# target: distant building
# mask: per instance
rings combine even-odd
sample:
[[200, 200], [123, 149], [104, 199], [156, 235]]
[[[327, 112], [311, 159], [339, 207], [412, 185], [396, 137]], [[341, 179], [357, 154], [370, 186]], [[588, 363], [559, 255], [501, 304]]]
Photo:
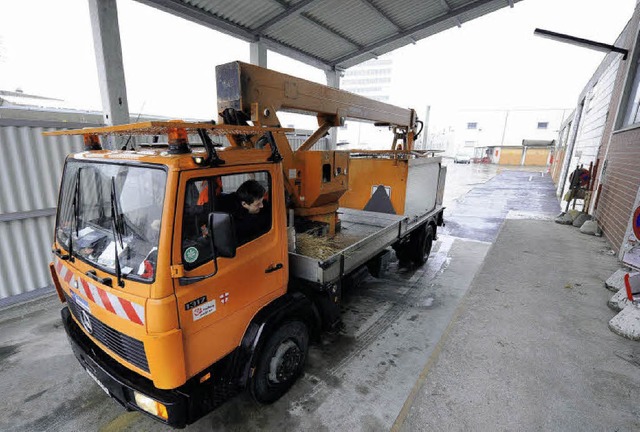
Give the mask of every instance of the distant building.
[[377, 59], [370, 60], [353, 67], [346, 70], [340, 84], [341, 89], [383, 102], [389, 102], [390, 98], [393, 63], [392, 55], [389, 54]]
[[452, 125], [447, 127], [430, 127], [427, 132], [423, 134], [423, 139], [426, 138], [426, 144], [422, 144], [422, 149], [438, 150], [451, 153], [454, 146], [454, 129]]
[[63, 100], [24, 93], [21, 89], [17, 89], [14, 91], [0, 90], [0, 107], [9, 108], [23, 108], [46, 107], [64, 107], [65, 103]]
[[558, 132], [563, 122], [570, 113], [570, 109], [551, 109], [534, 108], [530, 109], [478, 110], [462, 110], [458, 112], [453, 129], [453, 137], [446, 153], [449, 157], [461, 153], [468, 154], [477, 161], [481, 161], [509, 165], [546, 165], [551, 162], [553, 146], [558, 136]]
[[[393, 61], [392, 54], [388, 54], [376, 59], [370, 60], [346, 70], [340, 84], [341, 89], [372, 99], [389, 103], [391, 92]], [[386, 149], [391, 147], [392, 135], [384, 128], [378, 128], [366, 123], [353, 121], [348, 121], [344, 127], [339, 128], [338, 135], [338, 148]]]

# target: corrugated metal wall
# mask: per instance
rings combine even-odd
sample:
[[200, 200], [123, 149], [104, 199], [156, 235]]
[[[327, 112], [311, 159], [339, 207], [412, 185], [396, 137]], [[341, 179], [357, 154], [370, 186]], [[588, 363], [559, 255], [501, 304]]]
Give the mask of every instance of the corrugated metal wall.
[[58, 185], [66, 155], [82, 149], [82, 137], [43, 137], [42, 132], [56, 129], [37, 126], [26, 126], [20, 121], [4, 120], [0, 126], [0, 299], [46, 287], [51, 284], [47, 265], [51, 259], [51, 245]]
[[[69, 113], [58, 111], [43, 111], [0, 108], [0, 299], [46, 287], [51, 284], [48, 267], [51, 257], [51, 248], [59, 183], [66, 155], [83, 150], [82, 136], [43, 137], [41, 132], [66, 128], [78, 128], [97, 125], [101, 120], [101, 116], [91, 113]], [[312, 132], [302, 131], [287, 136], [293, 149], [299, 148]], [[320, 150], [329, 149], [329, 139], [324, 138], [313, 148]], [[138, 143], [150, 141], [145, 138], [137, 138]]]

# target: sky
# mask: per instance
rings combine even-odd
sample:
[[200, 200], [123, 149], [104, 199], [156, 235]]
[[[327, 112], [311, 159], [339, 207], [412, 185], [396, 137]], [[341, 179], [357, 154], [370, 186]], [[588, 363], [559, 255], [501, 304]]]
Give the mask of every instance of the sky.
[[[581, 91], [604, 57], [603, 53], [532, 36], [536, 27], [612, 44], [634, 12], [635, 0], [525, 0], [506, 8], [394, 51], [393, 89], [390, 102], [400, 106], [416, 108], [420, 116], [431, 105], [431, 125], [446, 125], [455, 111], [463, 109], [554, 108], [574, 108]], [[249, 61], [249, 44], [215, 31], [130, 0], [117, 0], [126, 81], [130, 112], [185, 118], [216, 118], [215, 65], [235, 60]], [[0, 90], [21, 89], [25, 92], [62, 99], [77, 109], [100, 110], [101, 104], [87, 0], [0, 0]], [[324, 72], [269, 51], [267, 67], [324, 84]]]

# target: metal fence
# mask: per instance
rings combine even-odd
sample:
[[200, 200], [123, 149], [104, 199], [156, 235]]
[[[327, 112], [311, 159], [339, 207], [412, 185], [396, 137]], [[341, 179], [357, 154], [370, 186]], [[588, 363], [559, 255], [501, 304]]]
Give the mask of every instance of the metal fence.
[[[46, 288], [51, 285], [48, 264], [51, 260], [51, 248], [58, 190], [65, 158], [68, 154], [81, 151], [83, 147], [82, 136], [66, 136], [42, 137], [44, 131], [97, 126], [102, 123], [102, 116], [97, 113], [7, 108], [0, 108], [0, 300]], [[292, 148], [297, 149], [310, 135], [311, 131], [299, 131], [288, 135]], [[313, 149], [329, 149], [329, 141], [324, 137]], [[137, 144], [148, 140], [137, 137]]]

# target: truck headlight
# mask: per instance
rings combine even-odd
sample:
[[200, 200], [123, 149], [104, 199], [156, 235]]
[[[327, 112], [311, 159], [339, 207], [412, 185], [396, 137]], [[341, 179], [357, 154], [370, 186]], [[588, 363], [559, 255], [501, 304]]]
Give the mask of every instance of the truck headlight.
[[136, 391], [134, 392], [135, 401], [138, 407], [147, 412], [158, 417], [168, 420], [168, 415], [167, 408], [162, 404], [152, 399], [147, 396]]

